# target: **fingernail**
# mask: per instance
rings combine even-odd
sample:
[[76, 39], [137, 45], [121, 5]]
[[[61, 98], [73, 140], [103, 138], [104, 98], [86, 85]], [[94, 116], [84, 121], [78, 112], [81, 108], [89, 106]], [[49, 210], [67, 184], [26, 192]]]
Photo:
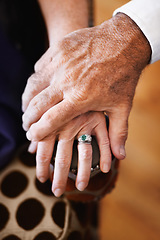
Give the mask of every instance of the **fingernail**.
[[60, 189], [56, 189], [54, 190], [54, 194], [56, 197], [60, 197], [62, 195], [63, 191]]
[[26, 135], [27, 139], [31, 141], [31, 135], [29, 131], [26, 133]]
[[80, 182], [79, 184], [78, 182], [77, 188], [79, 191], [83, 191], [85, 189], [86, 185], [84, 182]]
[[42, 177], [38, 179], [40, 180], [39, 181], [42, 183], [43, 183], [47, 180], [46, 179]]
[[120, 147], [120, 155], [123, 155], [121, 156], [126, 157], [125, 147], [123, 145], [121, 146]]
[[31, 143], [28, 148], [28, 152], [33, 153], [37, 152], [36, 151], [36, 148], [34, 143]]
[[23, 129], [27, 132], [29, 129], [24, 123], [22, 125]]
[[102, 167], [102, 171], [105, 173], [107, 173], [110, 169], [110, 168], [109, 164], [105, 163], [104, 163]]

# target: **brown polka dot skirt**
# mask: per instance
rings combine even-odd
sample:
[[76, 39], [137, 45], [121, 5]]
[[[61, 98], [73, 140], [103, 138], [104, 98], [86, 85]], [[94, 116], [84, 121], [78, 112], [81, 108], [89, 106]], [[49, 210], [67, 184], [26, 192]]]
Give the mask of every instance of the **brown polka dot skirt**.
[[[0, 171], [0, 240], [52, 240], [56, 239], [63, 240], [98, 240], [98, 201], [91, 201], [87, 196], [87, 201], [77, 201], [78, 191], [71, 187], [74, 185], [72, 179], [72, 185], [68, 182], [67, 187], [68, 191], [60, 198], [56, 198], [51, 191], [51, 181], [49, 180], [44, 183], [40, 183], [36, 178], [35, 173], [35, 155], [31, 155], [27, 151], [28, 146], [24, 146], [18, 153], [12, 162], [4, 169]], [[96, 194], [100, 194], [101, 186], [103, 185], [102, 189], [107, 185], [107, 193], [113, 188], [115, 176], [117, 176], [117, 163], [113, 161], [112, 165], [112, 169], [108, 175], [104, 173], [103, 178], [91, 179], [87, 193], [88, 197], [90, 193], [92, 197]], [[79, 199], [86, 200], [86, 193], [84, 193], [84, 199], [82, 192]]]
[[27, 151], [27, 147], [25, 146], [8, 166], [0, 172], [0, 240], [47, 240], [64, 239], [69, 240], [98, 239], [97, 234], [97, 212], [98, 206], [97, 202], [87, 203], [75, 202], [69, 201], [64, 195], [60, 198], [56, 198], [51, 191], [51, 181], [49, 180], [42, 184], [36, 179], [35, 172], [35, 156], [28, 153]]

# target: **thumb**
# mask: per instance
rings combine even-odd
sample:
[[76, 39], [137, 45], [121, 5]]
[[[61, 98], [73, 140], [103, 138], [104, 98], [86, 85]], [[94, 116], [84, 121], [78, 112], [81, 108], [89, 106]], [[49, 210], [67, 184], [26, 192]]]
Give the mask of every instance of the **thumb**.
[[67, 123], [75, 117], [76, 117], [81, 114], [81, 106], [80, 104], [76, 104], [76, 105], [72, 102], [66, 99], [64, 99], [64, 100], [54, 106], [44, 113], [40, 119], [40, 120], [33, 124], [31, 126], [28, 132], [27, 131], [27, 136], [28, 140], [35, 141], [39, 141], [51, 134], [56, 133], [59, 128], [63, 126], [63, 125]]
[[121, 109], [117, 109], [116, 112], [109, 115], [109, 135], [111, 147], [113, 154], [116, 158], [121, 160], [125, 158], [126, 156], [125, 147], [125, 143], [127, 139], [128, 133], [128, 122], [129, 112], [131, 111], [125, 110], [121, 111]]

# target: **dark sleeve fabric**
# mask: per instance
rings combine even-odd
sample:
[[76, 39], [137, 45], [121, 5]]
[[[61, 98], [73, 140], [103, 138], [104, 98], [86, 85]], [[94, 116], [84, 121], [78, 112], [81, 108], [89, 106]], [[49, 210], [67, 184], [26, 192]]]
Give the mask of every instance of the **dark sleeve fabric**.
[[[44, 29], [44, 24], [42, 24], [42, 16], [40, 21], [35, 20], [36, 16], [40, 16], [40, 11], [34, 0], [30, 1], [23, 1], [20, 0], [12, 1], [5, 0], [0, 2], [0, 12], [4, 12], [0, 16], [0, 168], [4, 167], [12, 159], [16, 149], [18, 146], [26, 141], [25, 134], [22, 128], [21, 96], [24, 90], [28, 78], [33, 72], [33, 68], [34, 64], [45, 51], [46, 37]], [[34, 2], [33, 6], [31, 6], [31, 2]], [[9, 11], [9, 2], [11, 8]], [[12, 8], [12, 16], [10, 13]], [[23, 5], [20, 3], [23, 2]], [[29, 6], [26, 4], [29, 3]], [[13, 4], [17, 3], [17, 5]]]
[[21, 119], [22, 115], [21, 108], [21, 96], [25, 86], [28, 77], [31, 72], [31, 68], [21, 53], [14, 48], [10, 43], [2, 31], [0, 31], [0, 91], [0, 168], [7, 164], [12, 158], [17, 145], [24, 140], [25, 134], [22, 129]]

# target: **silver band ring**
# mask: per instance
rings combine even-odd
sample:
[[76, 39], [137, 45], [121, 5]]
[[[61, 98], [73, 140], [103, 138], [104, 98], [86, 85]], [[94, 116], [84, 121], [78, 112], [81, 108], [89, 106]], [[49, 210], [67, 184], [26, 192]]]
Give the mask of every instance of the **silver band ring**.
[[78, 143], [81, 144], [81, 143], [90, 144], [92, 140], [92, 136], [88, 134], [85, 134], [81, 135], [78, 139]]

